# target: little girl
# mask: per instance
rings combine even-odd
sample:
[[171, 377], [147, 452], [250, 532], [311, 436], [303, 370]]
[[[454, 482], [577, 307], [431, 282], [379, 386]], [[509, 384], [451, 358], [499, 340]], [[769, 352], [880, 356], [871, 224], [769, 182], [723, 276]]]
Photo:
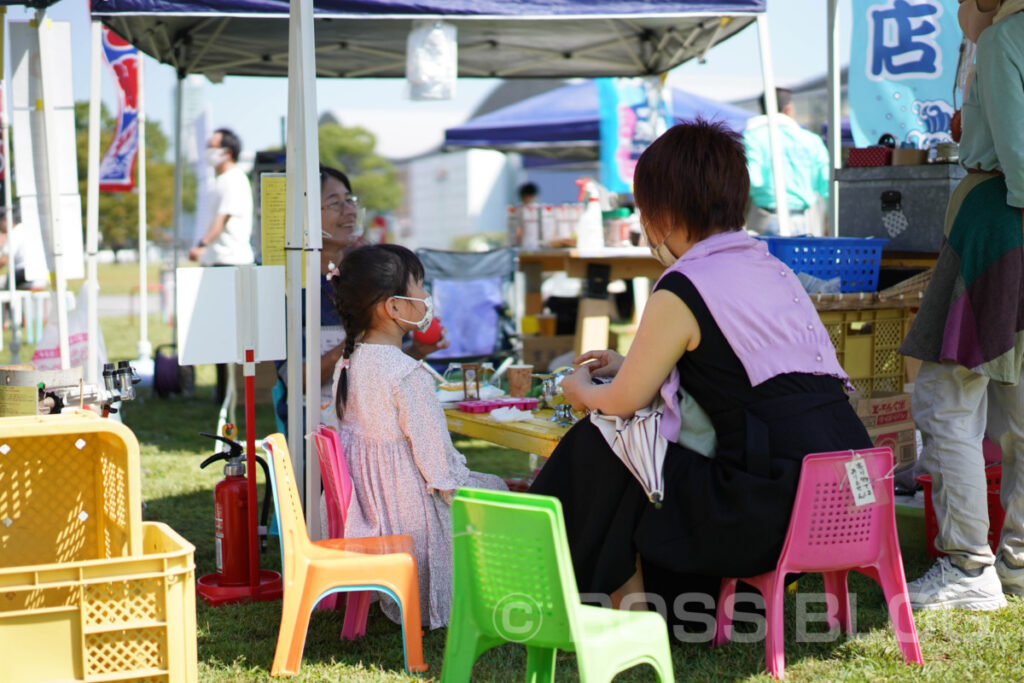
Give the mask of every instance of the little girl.
[[[402, 351], [402, 339], [410, 330], [425, 330], [432, 320], [432, 301], [423, 287], [424, 268], [412, 251], [394, 244], [357, 247], [342, 261], [335, 282], [335, 303], [347, 336], [342, 355], [335, 372], [335, 390], [340, 439], [353, 482], [354, 492], [346, 519], [345, 536], [349, 538], [407, 533], [413, 537], [418, 569], [423, 621], [434, 629], [448, 624], [451, 596], [452, 566], [450, 502], [455, 489], [465, 486], [504, 490], [508, 488], [498, 476], [469, 471], [464, 456], [453, 447], [430, 373]], [[398, 606], [388, 599], [382, 607], [390, 619], [399, 621]]]

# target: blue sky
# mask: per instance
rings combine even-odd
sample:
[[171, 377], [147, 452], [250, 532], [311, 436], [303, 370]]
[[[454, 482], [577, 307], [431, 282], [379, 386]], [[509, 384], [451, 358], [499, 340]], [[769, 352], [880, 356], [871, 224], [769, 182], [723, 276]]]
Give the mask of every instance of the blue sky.
[[[403, 79], [322, 79], [318, 81], [318, 109], [335, 111], [344, 124], [365, 125], [378, 135], [378, 149], [389, 156], [401, 157], [419, 153], [440, 142], [444, 128], [463, 122], [469, 113], [498, 83], [491, 79], [459, 79], [456, 99], [444, 102], [411, 102], [406, 97]], [[226, 77], [221, 84], [206, 83], [204, 90], [214, 126], [230, 126], [236, 130], [249, 150], [278, 145], [281, 140], [281, 119], [286, 113], [287, 83], [285, 78]], [[771, 47], [776, 80], [783, 85], [798, 83], [826, 73], [826, 0], [767, 0]], [[756, 28], [752, 26], [708, 52], [706, 64], [688, 63], [670, 73], [672, 85], [726, 101], [759, 93], [761, 75]], [[63, 0], [47, 10], [51, 19], [71, 21], [74, 99], [88, 99], [90, 30], [86, 0]], [[159, 121], [167, 134], [173, 127], [173, 94], [176, 79], [172, 68], [147, 58], [145, 75], [147, 118]], [[842, 62], [848, 61], [850, 0], [841, 0]], [[109, 76], [103, 75], [103, 98], [111, 109], [117, 109]], [[9, 21], [26, 20], [32, 15], [22, 7], [8, 9]], [[417, 132], [410, 133], [408, 123], [410, 113], [417, 118]], [[237, 112], [259, 112], [241, 117]]]

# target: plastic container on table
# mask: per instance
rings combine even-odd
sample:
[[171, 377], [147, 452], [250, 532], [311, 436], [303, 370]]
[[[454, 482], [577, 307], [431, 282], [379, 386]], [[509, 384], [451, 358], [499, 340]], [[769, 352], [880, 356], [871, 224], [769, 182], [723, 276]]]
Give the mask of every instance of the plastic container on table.
[[840, 292], [877, 292], [882, 246], [890, 240], [882, 238], [802, 237], [761, 236], [757, 238], [767, 242], [770, 253], [790, 267], [795, 273], [807, 273], [823, 280], [840, 277]]
[[838, 361], [850, 377], [851, 382], [863, 396], [869, 397], [878, 392], [902, 392], [905, 380], [905, 361], [899, 350], [907, 331], [910, 320], [910, 308], [887, 308], [881, 309], [838, 310], [819, 310], [818, 314], [836, 350]]
[[522, 397], [509, 397], [489, 400], [479, 400], [463, 401], [456, 404], [462, 412], [477, 413], [489, 412], [495, 409], [505, 407], [513, 407], [522, 410], [533, 410], [539, 402], [538, 398]]

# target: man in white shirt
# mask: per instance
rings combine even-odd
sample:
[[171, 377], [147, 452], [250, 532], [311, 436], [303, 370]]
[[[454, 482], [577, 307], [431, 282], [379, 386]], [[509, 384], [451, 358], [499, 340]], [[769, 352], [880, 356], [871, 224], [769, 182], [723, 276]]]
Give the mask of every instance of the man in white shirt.
[[249, 179], [237, 165], [240, 148], [239, 138], [230, 129], [218, 129], [210, 138], [206, 151], [206, 162], [215, 169], [217, 176], [210, 204], [214, 209], [214, 218], [201, 239], [189, 252], [189, 258], [204, 266], [229, 265], [240, 265], [252, 263], [254, 259], [252, 247], [250, 243], [252, 230], [253, 198]]
[[[201, 239], [189, 252], [189, 260], [198, 261], [201, 266], [227, 266], [251, 264], [255, 260], [251, 244], [253, 209], [253, 195], [248, 177], [237, 165], [241, 145], [238, 136], [229, 129], [223, 128], [215, 131], [209, 140], [206, 152], [206, 162], [213, 167], [217, 175], [209, 205], [214, 208], [214, 218]], [[227, 386], [227, 364], [217, 364], [217, 389], [214, 400], [219, 403], [223, 402]]]

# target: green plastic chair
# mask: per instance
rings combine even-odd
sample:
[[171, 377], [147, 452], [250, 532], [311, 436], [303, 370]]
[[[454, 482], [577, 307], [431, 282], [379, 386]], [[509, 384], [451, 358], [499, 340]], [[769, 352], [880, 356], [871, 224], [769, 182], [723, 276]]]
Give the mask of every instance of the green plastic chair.
[[441, 677], [442, 683], [470, 681], [474, 662], [485, 651], [506, 642], [518, 642], [527, 646], [527, 682], [554, 681], [557, 650], [576, 652], [581, 681], [610, 681], [617, 673], [644, 662], [654, 667], [661, 682], [674, 680], [666, 621], [654, 612], [632, 612], [582, 605], [576, 585], [560, 503], [555, 497], [464, 488], [457, 491], [450, 508], [453, 527], [453, 602]]

